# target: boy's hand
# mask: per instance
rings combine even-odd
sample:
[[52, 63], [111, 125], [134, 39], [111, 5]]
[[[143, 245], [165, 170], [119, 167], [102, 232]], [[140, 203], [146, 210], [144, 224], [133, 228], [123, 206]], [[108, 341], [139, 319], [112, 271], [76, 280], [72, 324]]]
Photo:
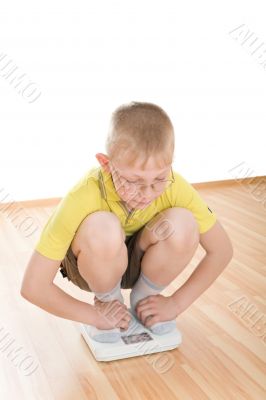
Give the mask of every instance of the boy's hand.
[[158, 322], [168, 321], [176, 318], [178, 314], [177, 306], [172, 296], [166, 297], [160, 294], [152, 295], [145, 298], [139, 301], [136, 307], [136, 312], [139, 319], [145, 327], [149, 327]]
[[94, 300], [94, 306], [97, 312], [96, 322], [95, 326], [99, 329], [110, 329], [117, 328], [128, 329], [130, 320], [131, 320], [131, 316], [127, 309], [126, 305], [117, 300], [115, 300], [108, 302], [103, 302], [95, 297]]

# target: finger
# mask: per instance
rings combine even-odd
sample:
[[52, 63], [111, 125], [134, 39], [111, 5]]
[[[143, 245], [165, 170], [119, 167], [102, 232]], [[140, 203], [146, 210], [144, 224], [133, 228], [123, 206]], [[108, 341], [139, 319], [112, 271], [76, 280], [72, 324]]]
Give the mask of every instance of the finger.
[[116, 309], [109, 310], [107, 309], [103, 310], [102, 315], [108, 320], [118, 322], [122, 320], [125, 316], [125, 312], [124, 310], [120, 308], [116, 308]]
[[127, 312], [123, 311], [121, 313], [122, 319], [124, 319], [126, 321], [130, 321], [132, 318], [131, 314]]
[[153, 314], [152, 310], [148, 309], [146, 310], [141, 312], [140, 314], [140, 318], [139, 318], [143, 324], [145, 322], [146, 318], [150, 317], [152, 314], [153, 316]]
[[115, 314], [117, 312], [121, 310], [125, 311], [127, 309], [118, 301], [112, 301], [114, 302], [109, 302], [105, 305], [104, 306], [108, 312], [111, 312]]
[[119, 300], [116, 300], [123, 308], [127, 309], [127, 305]]
[[146, 320], [144, 322], [145, 327], [147, 327], [147, 328], [152, 326], [153, 325], [158, 322], [160, 322], [160, 319], [158, 315], [151, 315], [150, 317], [146, 318]]
[[127, 330], [129, 328], [125, 327], [120, 327], [120, 331], [123, 332]]
[[118, 300], [104, 301], [99, 300], [95, 295], [94, 299], [94, 303], [99, 305], [101, 305], [99, 304], [104, 305], [108, 304], [109, 307], [121, 306], [122, 307], [125, 309], [128, 307], [123, 303]]
[[141, 305], [149, 303], [153, 303], [157, 301], [159, 295], [151, 295], [149, 296], [148, 296], [138, 302], [138, 305]]
[[130, 321], [130, 318], [127, 316], [122, 317], [118, 322], [118, 325], [119, 327], [123, 327], [127, 329], [129, 325]]
[[122, 321], [128, 323], [129, 324], [131, 320], [131, 316], [125, 315], [127, 316], [123, 316]]
[[147, 304], [138, 305], [136, 308], [137, 312], [138, 310], [139, 312], [148, 308], [152, 306], [151, 305], [150, 303], [145, 303]]
[[151, 308], [150, 304], [144, 304], [146, 305], [138, 306], [136, 311], [138, 318], [143, 314], [141, 313], [148, 311], [146, 310], [151, 310]]
[[127, 307], [124, 303], [117, 299], [110, 301], [110, 303], [120, 305], [124, 308], [128, 308]]
[[118, 326], [118, 327], [124, 329], [122, 330], [127, 330], [129, 325], [129, 323], [127, 322], [123, 322], [123, 321], [119, 323]]
[[149, 297], [146, 297], [138, 302], [137, 305], [137, 306], [142, 305], [149, 303], [149, 302], [151, 298], [151, 296], [147, 296]]
[[127, 315], [123, 315], [121, 319], [119, 320], [124, 323], [129, 324], [131, 320], [131, 317]]
[[123, 308], [119, 307], [117, 308], [113, 310], [112, 310], [111, 314], [115, 317], [119, 316], [123, 318], [129, 316], [129, 313]]

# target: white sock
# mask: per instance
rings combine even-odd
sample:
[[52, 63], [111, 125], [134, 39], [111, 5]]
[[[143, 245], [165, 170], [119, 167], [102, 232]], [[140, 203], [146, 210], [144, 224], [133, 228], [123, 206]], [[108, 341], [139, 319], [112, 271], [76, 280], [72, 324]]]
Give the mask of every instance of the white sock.
[[[106, 342], [110, 343], [117, 342], [120, 338], [121, 335], [120, 328], [115, 328], [106, 330], [102, 330], [97, 328], [93, 326], [91, 326], [90, 331], [90, 337], [96, 341], [99, 342]], [[97, 298], [98, 299], [103, 302], [109, 302], [113, 300], [118, 300], [122, 303], [124, 303], [124, 300], [121, 291], [121, 279], [116, 286], [109, 292], [101, 293], [97, 292], [93, 292]]]
[[[130, 294], [130, 298], [131, 310], [136, 317], [135, 309], [138, 302], [147, 296], [152, 295], [158, 294], [167, 286], [159, 286], [150, 281], [141, 271], [140, 275], [137, 281], [133, 287]], [[154, 324], [149, 328], [153, 333], [161, 335], [173, 331], [176, 327], [176, 320], [171, 320], [169, 321], [159, 322]]]

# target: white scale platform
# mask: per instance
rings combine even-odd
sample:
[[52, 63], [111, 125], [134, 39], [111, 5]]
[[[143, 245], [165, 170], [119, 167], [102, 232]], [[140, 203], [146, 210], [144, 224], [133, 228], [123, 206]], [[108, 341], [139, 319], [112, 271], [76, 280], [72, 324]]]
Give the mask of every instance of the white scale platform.
[[83, 324], [79, 323], [79, 328], [82, 335], [89, 347], [92, 353], [97, 361], [108, 361], [115, 360], [161, 352], [177, 348], [182, 343], [182, 337], [181, 333], [177, 328], [172, 332], [162, 335], [153, 334], [150, 330], [144, 327], [131, 313], [132, 317], [129, 327], [127, 331], [121, 332], [121, 336], [120, 340], [114, 343], [101, 343], [91, 339], [89, 335], [90, 325]]

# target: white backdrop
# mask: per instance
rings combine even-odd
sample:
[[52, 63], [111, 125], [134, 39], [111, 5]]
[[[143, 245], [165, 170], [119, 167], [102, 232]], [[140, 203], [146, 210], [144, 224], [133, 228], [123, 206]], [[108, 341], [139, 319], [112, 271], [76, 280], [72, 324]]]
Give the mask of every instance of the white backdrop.
[[[8, 1], [1, 4], [0, 21], [0, 94], [1, 132], [0, 191], [10, 196], [1, 201], [62, 197], [91, 166], [97, 165], [95, 152], [105, 152], [104, 144], [111, 113], [120, 104], [134, 100], [155, 102], [166, 110], [174, 124], [176, 140], [174, 168], [192, 183], [232, 178], [247, 174], [251, 176], [264, 175], [266, 171], [265, 153], [266, 111], [266, 48], [265, 1], [195, 1], [180, 2], [172, 0], [65, 1]], [[24, 85], [15, 87], [19, 76], [23, 75]]]

